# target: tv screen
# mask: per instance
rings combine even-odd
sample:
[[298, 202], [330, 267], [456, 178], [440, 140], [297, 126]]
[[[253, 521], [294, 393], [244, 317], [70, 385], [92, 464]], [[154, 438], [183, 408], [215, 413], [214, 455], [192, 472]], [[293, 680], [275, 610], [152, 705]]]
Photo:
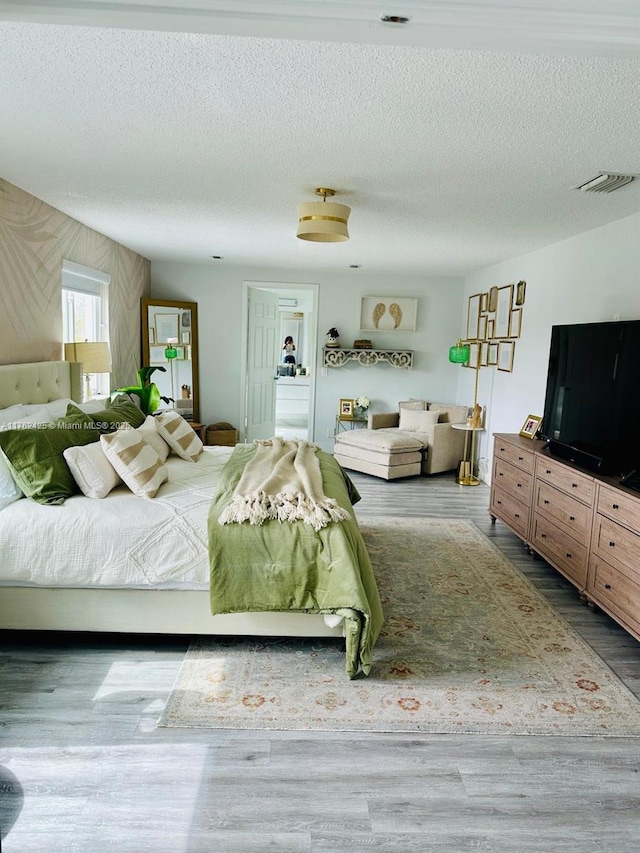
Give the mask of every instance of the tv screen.
[[550, 452], [599, 473], [626, 475], [633, 469], [640, 469], [640, 320], [552, 326], [552, 331], [544, 411], [541, 433], [549, 442]]

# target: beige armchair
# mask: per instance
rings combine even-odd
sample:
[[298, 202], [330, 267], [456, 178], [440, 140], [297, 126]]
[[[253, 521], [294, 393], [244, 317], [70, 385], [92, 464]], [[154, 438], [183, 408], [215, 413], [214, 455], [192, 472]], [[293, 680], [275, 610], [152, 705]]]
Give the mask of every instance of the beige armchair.
[[468, 415], [468, 407], [459, 405], [440, 403], [432, 403], [422, 400], [412, 400], [399, 403], [399, 412], [369, 414], [367, 428], [420, 439], [426, 449], [422, 470], [422, 474], [432, 474], [457, 469], [464, 452], [465, 430], [451, 428], [453, 423], [465, 423]]

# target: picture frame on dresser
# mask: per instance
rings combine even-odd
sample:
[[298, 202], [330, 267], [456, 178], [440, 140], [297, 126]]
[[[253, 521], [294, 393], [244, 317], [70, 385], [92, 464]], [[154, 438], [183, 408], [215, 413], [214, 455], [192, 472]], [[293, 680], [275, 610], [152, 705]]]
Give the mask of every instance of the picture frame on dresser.
[[539, 416], [530, 414], [525, 420], [519, 434], [521, 437], [533, 439], [535, 438], [542, 422], [542, 416]]

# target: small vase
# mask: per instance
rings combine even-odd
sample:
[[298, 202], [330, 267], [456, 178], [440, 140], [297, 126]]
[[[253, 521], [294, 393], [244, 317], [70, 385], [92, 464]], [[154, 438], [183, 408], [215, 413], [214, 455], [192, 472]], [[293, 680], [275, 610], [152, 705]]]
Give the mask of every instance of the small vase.
[[368, 410], [357, 407], [355, 407], [355, 417], [358, 419], [366, 419]]

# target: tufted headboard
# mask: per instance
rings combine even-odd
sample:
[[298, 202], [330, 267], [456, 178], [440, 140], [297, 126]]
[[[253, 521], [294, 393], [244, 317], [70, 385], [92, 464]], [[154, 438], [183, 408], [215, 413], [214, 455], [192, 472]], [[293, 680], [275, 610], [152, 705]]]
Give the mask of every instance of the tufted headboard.
[[0, 365], [0, 410], [19, 403], [28, 404], [46, 403], [61, 398], [70, 398], [77, 401], [82, 401], [81, 364], [63, 361], [50, 361], [19, 364]]

